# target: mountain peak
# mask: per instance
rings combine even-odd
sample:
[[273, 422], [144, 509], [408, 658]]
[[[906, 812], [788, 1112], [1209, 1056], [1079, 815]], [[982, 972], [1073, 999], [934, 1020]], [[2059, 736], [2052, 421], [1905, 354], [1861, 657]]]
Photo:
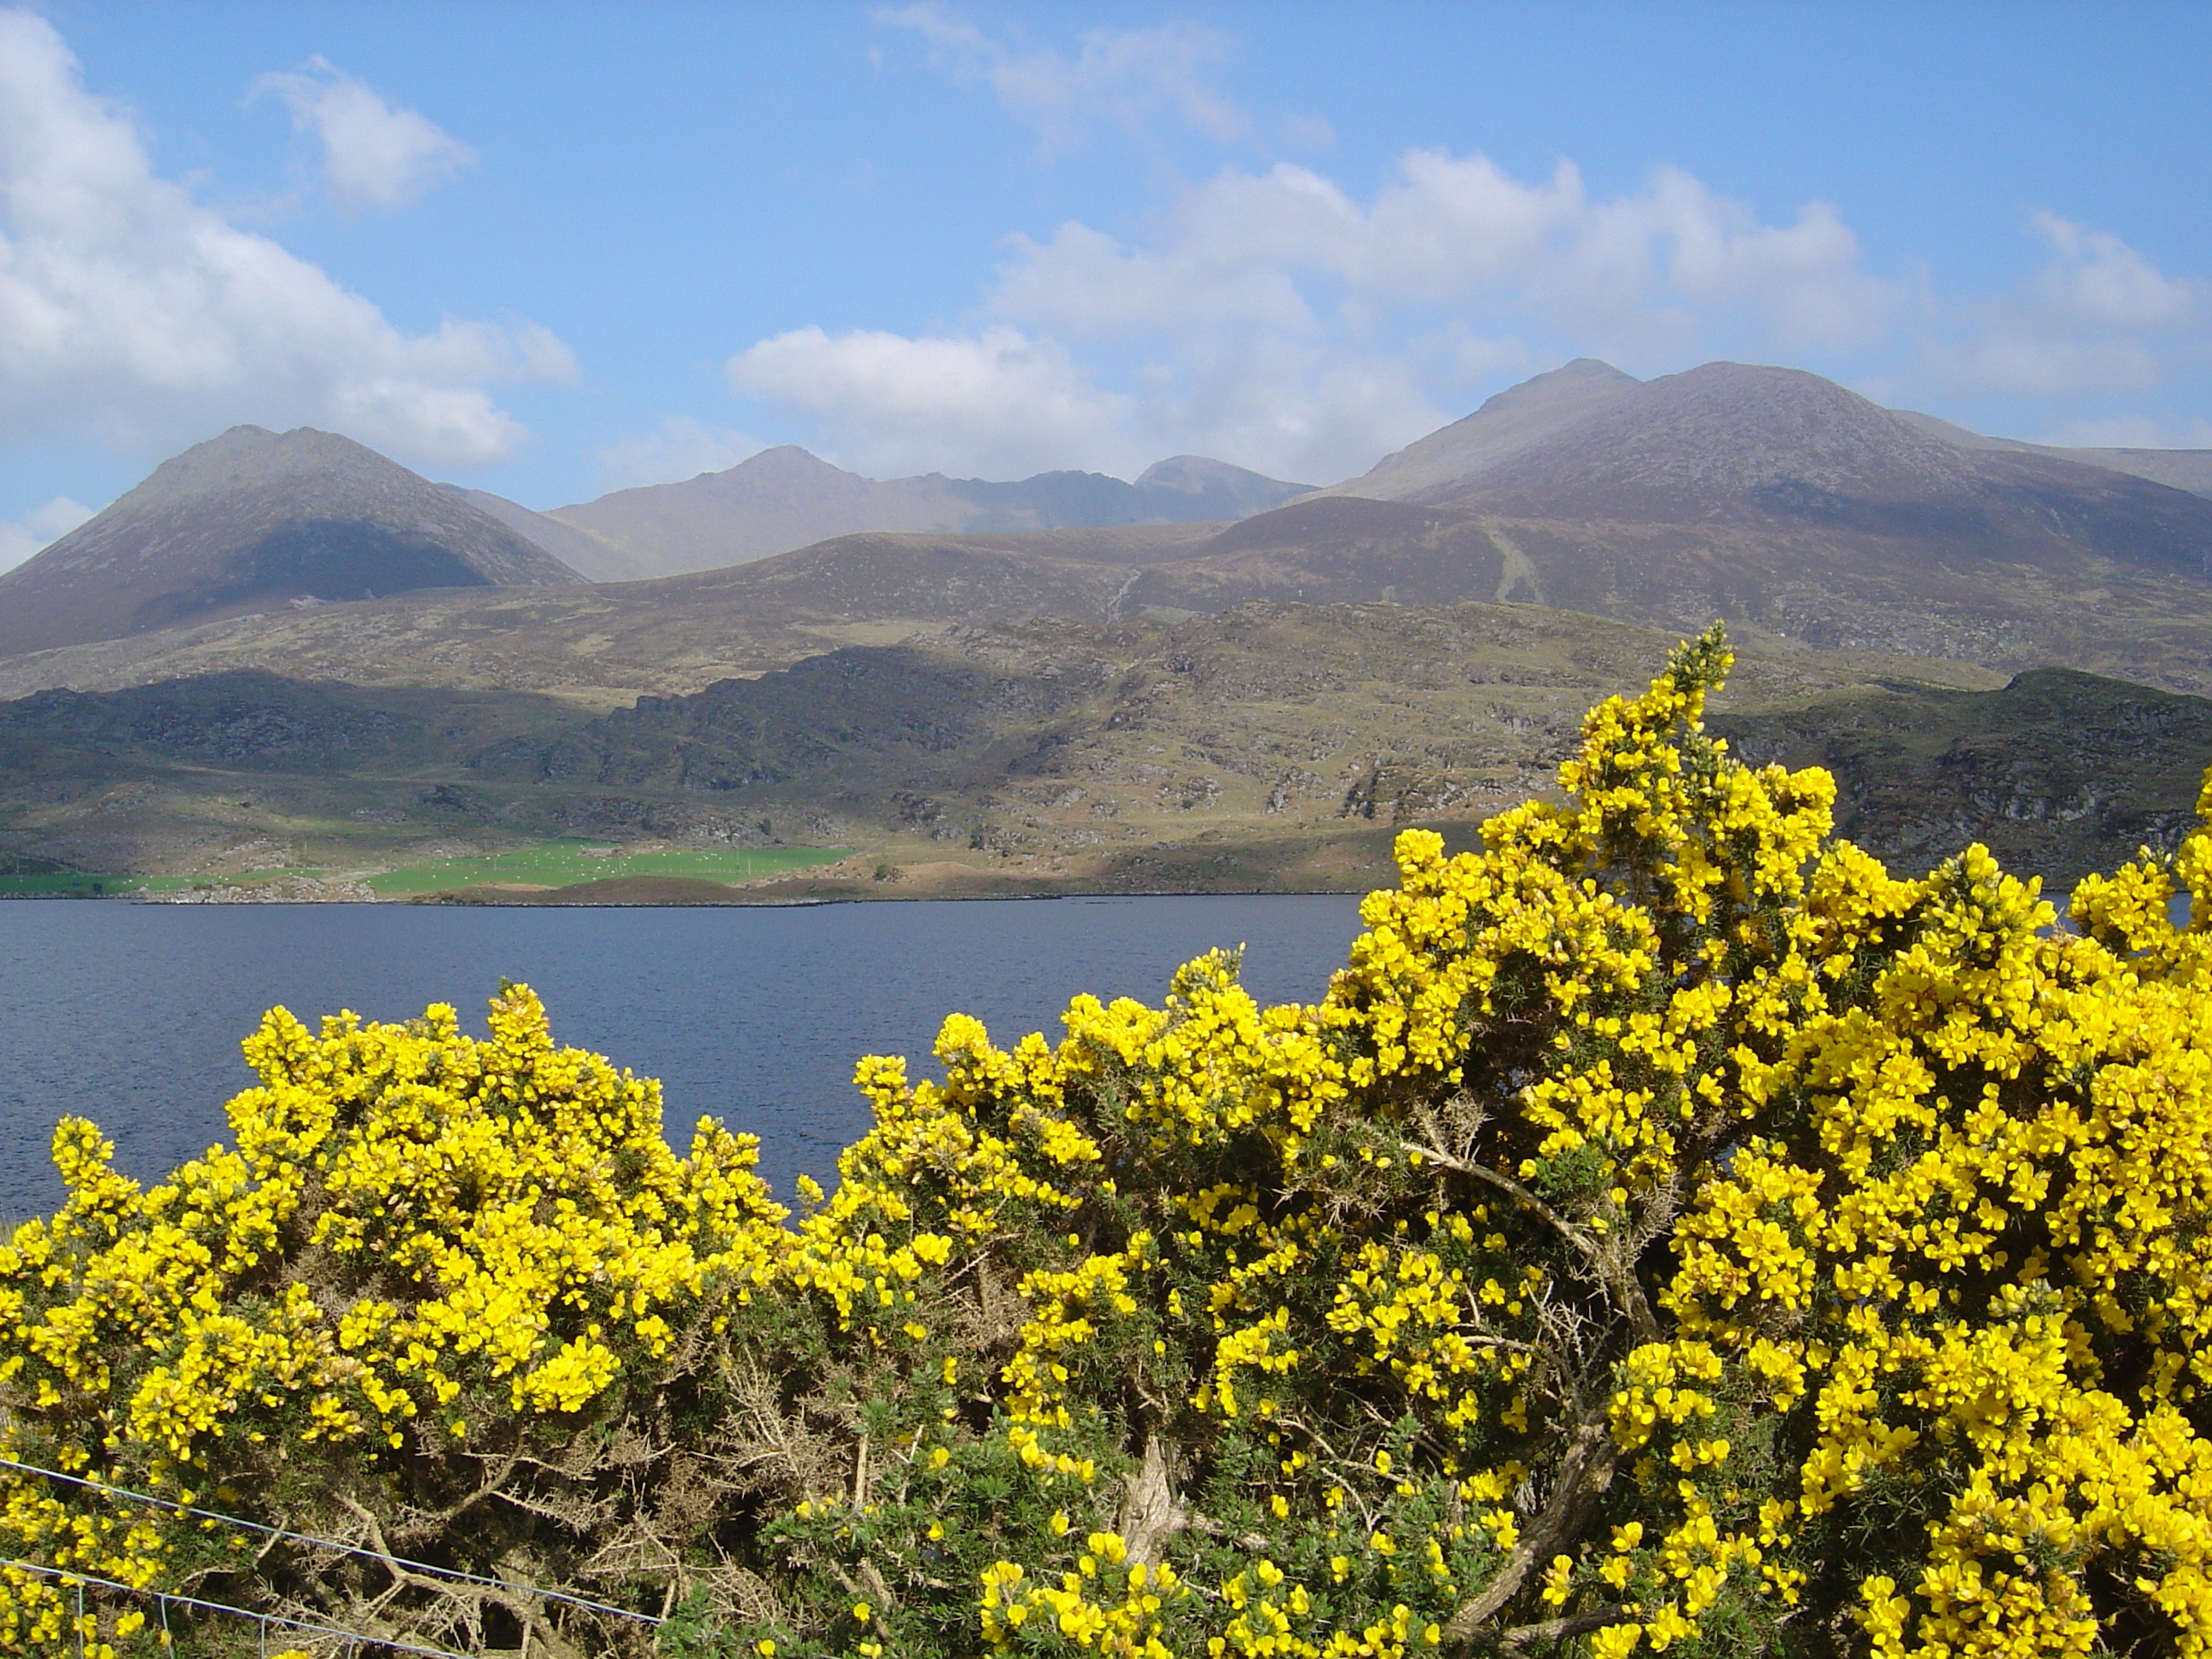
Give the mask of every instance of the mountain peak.
[[787, 444], [768, 447], [719, 473], [703, 474], [700, 477], [725, 477], [739, 472], [750, 478], [817, 479], [843, 478], [857, 477], [799, 446]]
[[1604, 394], [1640, 385], [1637, 379], [1596, 358], [1580, 357], [1505, 389], [1486, 400], [1478, 410], [1479, 414], [1557, 404], [1563, 399], [1583, 402], [1593, 391]]
[[0, 578], [0, 653], [33, 650], [258, 610], [371, 597], [428, 587], [557, 585], [581, 580], [573, 569], [478, 508], [351, 439], [304, 426], [280, 434], [244, 424], [180, 453], [97, 515]]
[[1288, 484], [1237, 465], [1200, 455], [1179, 453], [1152, 464], [1134, 480], [1137, 489], [1160, 488], [1196, 494], [1225, 485], [1235, 485], [1255, 480], [1295, 491], [1309, 490], [1312, 486]]
[[1591, 410], [1634, 390], [1643, 383], [1600, 360], [1584, 357], [1530, 378], [1491, 397], [1476, 411], [1386, 457], [1365, 475], [1336, 485], [1328, 493], [1425, 503], [1443, 499], [1526, 448], [1571, 425]]
[[1780, 489], [1868, 501], [1913, 501], [1966, 488], [1974, 474], [1966, 453], [1840, 386], [1806, 371], [1717, 361], [1670, 376], [1631, 386], [1549, 436], [1438, 500], [1480, 501], [1488, 511], [1514, 511], [1511, 502], [1573, 499], [1594, 514], [1703, 518], [1748, 505], [1760, 492]]
[[1149, 468], [1134, 484], [1097, 472], [1062, 469], [1010, 481], [948, 477], [940, 471], [880, 481], [843, 470], [794, 445], [763, 451], [732, 468], [680, 482], [627, 489], [551, 511], [559, 524], [592, 534], [633, 566], [628, 575], [661, 575], [726, 568], [849, 534], [866, 532], [995, 533], [1243, 519], [1309, 492], [1310, 486], [1281, 482], [1208, 457], [1173, 456]]

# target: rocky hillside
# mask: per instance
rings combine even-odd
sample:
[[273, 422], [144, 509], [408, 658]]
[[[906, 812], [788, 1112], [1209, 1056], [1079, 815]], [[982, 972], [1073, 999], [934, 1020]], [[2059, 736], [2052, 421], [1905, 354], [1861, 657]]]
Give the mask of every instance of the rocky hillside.
[[2106, 867], [2144, 845], [2170, 850], [2195, 823], [2197, 785], [2212, 763], [2212, 701], [2160, 692], [2061, 669], [2025, 672], [1998, 690], [1949, 690], [1900, 683], [1820, 696], [1795, 710], [1723, 714], [1714, 723], [1747, 759], [1826, 767], [1838, 778], [1838, 829], [1885, 858], [1917, 869], [1973, 840], [1988, 844], [2008, 866], [2068, 880], [2086, 870]]
[[[1382, 874], [1392, 832], [1419, 823], [1463, 836], [1487, 812], [1544, 788], [1591, 702], [1645, 680], [1673, 641], [1660, 632], [1525, 605], [1305, 606], [1249, 603], [1222, 615], [1089, 625], [1055, 619], [942, 628], [899, 645], [846, 647], [776, 671], [605, 712], [526, 693], [309, 684], [259, 672], [222, 673], [106, 693], [49, 691], [0, 706], [0, 865], [190, 875], [298, 866], [354, 874], [568, 835], [617, 844], [729, 847], [797, 840], [854, 847], [863, 866], [936, 872], [931, 881], [1024, 878], [1063, 888], [1358, 885]], [[1838, 776], [1841, 829], [1910, 870], [1978, 838], [2016, 868], [2063, 882], [2179, 833], [2212, 753], [2212, 702], [2057, 670], [2000, 679], [1957, 665], [1748, 642], [1714, 723], [1749, 758], [1826, 766]]]
[[467, 501], [347, 438], [302, 428], [281, 434], [241, 425], [172, 459], [101, 513], [0, 579], [0, 654], [35, 651], [254, 612], [289, 611], [423, 589], [553, 586], [582, 581], [576, 571]]
[[[562, 835], [722, 847], [780, 840], [841, 842], [896, 866], [1029, 871], [1067, 885], [1329, 886], [1374, 880], [1395, 829], [1416, 822], [1459, 828], [1542, 787], [1590, 702], [1647, 678], [1673, 641], [1652, 630], [1526, 606], [1249, 605], [1218, 617], [947, 626], [902, 645], [847, 647], [780, 671], [598, 714], [575, 703], [518, 693], [310, 684], [254, 672], [217, 675], [106, 693], [47, 692], [0, 708], [0, 857], [100, 871], [198, 874], [283, 867], [359, 872]], [[1824, 694], [1911, 681], [1974, 688], [1995, 684], [1972, 669], [1780, 647], [1745, 651], [1730, 705], [1741, 712], [1796, 711]]]

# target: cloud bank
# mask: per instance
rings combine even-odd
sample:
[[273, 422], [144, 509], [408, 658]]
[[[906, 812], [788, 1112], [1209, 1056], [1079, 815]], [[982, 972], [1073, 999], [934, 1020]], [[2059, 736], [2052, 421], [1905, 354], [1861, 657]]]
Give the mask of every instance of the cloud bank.
[[[813, 421], [850, 464], [1018, 470], [1049, 465], [1124, 468], [1176, 450], [1199, 450], [1290, 478], [1326, 481], [1344, 476], [1460, 413], [1474, 388], [1584, 351], [1650, 370], [1716, 348], [1853, 349], [1883, 337], [1906, 302], [1902, 289], [1866, 273], [1858, 241], [1828, 204], [1808, 203], [1788, 223], [1769, 224], [1679, 169], [1662, 169], [1634, 194], [1595, 198], [1570, 163], [1533, 183], [1515, 179], [1486, 157], [1416, 149], [1367, 200], [1309, 167], [1230, 168], [1186, 189], [1141, 238], [1127, 241], [1073, 220], [1042, 239], [1011, 235], [973, 331], [927, 338], [802, 328], [761, 342], [730, 361], [732, 388]], [[1099, 361], [1127, 364], [1119, 386], [1104, 382]]]
[[[1336, 480], [1457, 416], [1507, 381], [1585, 354], [1649, 377], [1723, 356], [1808, 366], [1893, 402], [2045, 399], [2021, 418], [2045, 428], [2085, 419], [2081, 400], [2131, 397], [2212, 366], [2212, 284], [2169, 274], [2110, 232], [2042, 212], [2023, 224], [2036, 263], [2008, 293], [1945, 294], [1925, 272], [1877, 270], [1839, 205], [1818, 199], [1768, 216], [1679, 167], [1658, 166], [1635, 188], [1601, 193], [1566, 159], [1540, 177], [1519, 178], [1482, 153], [1413, 147], [1364, 193], [1310, 166], [1233, 164], [1170, 186], [1149, 221], [1112, 231], [1074, 217], [1048, 231], [1009, 234], [964, 325], [916, 334], [801, 328], [762, 340], [728, 360], [732, 390], [812, 425], [812, 441], [847, 465], [1014, 475], [1044, 465], [1122, 471], [1175, 451], [1203, 452], [1286, 478]], [[878, 27], [923, 45], [932, 66], [956, 85], [986, 92], [1050, 153], [1087, 131], [1115, 126], [1154, 140], [1253, 147], [1283, 122], [1254, 116], [1218, 88], [1236, 42], [1193, 23], [1089, 31], [1064, 50], [985, 29], [941, 0], [875, 12]], [[2100, 430], [2147, 431], [2145, 422], [2106, 415]]]
[[1176, 450], [1206, 453], [1289, 479], [1334, 481], [1456, 416], [1504, 381], [1586, 354], [1649, 376], [1722, 356], [1813, 365], [1893, 402], [1959, 397], [2109, 398], [2142, 392], [2212, 362], [2212, 283], [2169, 275], [2115, 236], [2044, 212], [2025, 227], [2041, 261], [2013, 291], [1980, 301], [1940, 302], [1918, 285], [1875, 274], [1838, 207], [1814, 200], [1774, 223], [1677, 167], [1656, 168], [1637, 191], [1601, 197], [1568, 161], [1534, 181], [1516, 179], [1484, 155], [1416, 149], [1364, 199], [1308, 167], [1230, 167], [1182, 190], [1142, 234], [1122, 239], [1073, 219], [1043, 236], [1009, 235], [971, 331], [920, 337], [801, 328], [759, 343], [729, 362], [732, 388], [815, 423], [825, 447], [853, 465], [984, 471], [1004, 477], [1048, 465], [1122, 470]]
[[[46, 20], [23, 10], [0, 10], [0, 441], [75, 434], [137, 457], [164, 453], [239, 422], [329, 427], [420, 465], [467, 467], [505, 456], [523, 434], [486, 389], [500, 380], [567, 377], [574, 368], [568, 349], [547, 330], [525, 322], [449, 321], [427, 335], [397, 330], [374, 305], [266, 237], [241, 229], [155, 173], [129, 114], [85, 90], [69, 49]], [[356, 155], [346, 189], [400, 188], [393, 180], [420, 178], [419, 150], [415, 173], [380, 173]]]
[[1060, 345], [1001, 325], [966, 337], [911, 338], [882, 331], [856, 331], [833, 336], [811, 326], [764, 339], [728, 362], [731, 388], [811, 418], [841, 436], [837, 448], [848, 465], [879, 476], [963, 466], [963, 458], [981, 458], [999, 476], [1017, 477], [1069, 464], [1069, 456], [1099, 457], [1126, 466], [1133, 453], [1126, 436], [1133, 400], [1096, 386]]
[[2031, 216], [2030, 232], [2046, 249], [2045, 264], [2019, 289], [1973, 308], [1963, 330], [1931, 345], [1923, 374], [1929, 384], [1945, 390], [2045, 397], [2142, 393], [2165, 383], [2178, 372], [2212, 363], [2212, 283], [2167, 276], [2119, 238], [2045, 211]]

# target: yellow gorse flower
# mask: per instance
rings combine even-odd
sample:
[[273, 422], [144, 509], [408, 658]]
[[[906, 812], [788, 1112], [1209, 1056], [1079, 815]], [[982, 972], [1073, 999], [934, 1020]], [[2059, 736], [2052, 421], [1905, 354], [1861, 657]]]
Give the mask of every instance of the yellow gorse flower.
[[[1425, 830], [1399, 837], [1400, 887], [1368, 896], [1347, 964], [1315, 1005], [1261, 1007], [1221, 951], [1182, 968], [1161, 1007], [1075, 998], [1061, 1039], [997, 1047], [974, 1019], [946, 1020], [932, 1079], [879, 1057], [857, 1068], [875, 1125], [789, 1220], [753, 1176], [751, 1144], [703, 1122], [680, 1158], [660, 1139], [658, 1088], [553, 1042], [527, 990], [504, 993], [478, 1042], [442, 1007], [404, 1027], [270, 1018], [247, 1046], [262, 1082], [231, 1105], [234, 1141], [142, 1193], [84, 1122], [56, 1134], [69, 1203], [0, 1249], [9, 1451], [173, 1495], [308, 1465], [367, 1493], [504, 1448], [537, 1460], [613, 1531], [565, 1557], [599, 1594], [656, 1595], [681, 1573], [737, 1587], [714, 1613], [734, 1650], [917, 1653], [1022, 1647], [1155, 1656], [1405, 1656], [1565, 1628], [1607, 1659], [1717, 1638], [1778, 1647], [1816, 1627], [1883, 1656], [2212, 1650], [2212, 832], [2076, 888], [2069, 926], [1978, 847], [1910, 881], [1832, 834], [1830, 778], [1738, 763], [1700, 723], [1729, 659], [1718, 631], [1683, 647], [1645, 695], [1593, 709], [1554, 800], [1503, 812], [1460, 854]], [[12, 1553], [148, 1585], [175, 1583], [210, 1547], [193, 1523], [20, 1480], [0, 1508]], [[0, 1575], [0, 1646], [58, 1640], [65, 1606], [46, 1581]]]

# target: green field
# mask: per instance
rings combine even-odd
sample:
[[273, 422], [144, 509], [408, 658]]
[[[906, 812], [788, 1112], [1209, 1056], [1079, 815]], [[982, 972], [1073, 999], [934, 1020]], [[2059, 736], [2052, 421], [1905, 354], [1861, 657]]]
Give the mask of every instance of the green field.
[[[796, 847], [726, 851], [683, 850], [631, 854], [589, 841], [561, 839], [518, 851], [409, 866], [368, 878], [379, 898], [404, 897], [484, 884], [508, 883], [556, 887], [623, 877], [685, 877], [732, 883], [824, 865], [847, 856], [847, 849]], [[148, 876], [52, 870], [0, 876], [0, 898], [61, 897], [91, 898], [162, 893], [208, 884], [242, 885], [285, 876], [321, 877], [331, 873], [324, 869], [261, 870], [233, 876]]]
[[399, 897], [489, 884], [513, 883], [556, 887], [624, 877], [686, 877], [731, 883], [835, 862], [848, 854], [846, 849], [797, 847], [725, 851], [684, 850], [641, 854], [607, 853], [605, 844], [564, 838], [511, 853], [454, 859], [404, 867], [371, 878], [369, 884], [380, 897]]
[[161, 877], [106, 874], [71, 871], [0, 876], [0, 898], [55, 896], [93, 898], [147, 893], [161, 893], [220, 882], [230, 884], [246, 884], [286, 875], [313, 876], [321, 872], [302, 870], [258, 871], [234, 877], [177, 876]]

